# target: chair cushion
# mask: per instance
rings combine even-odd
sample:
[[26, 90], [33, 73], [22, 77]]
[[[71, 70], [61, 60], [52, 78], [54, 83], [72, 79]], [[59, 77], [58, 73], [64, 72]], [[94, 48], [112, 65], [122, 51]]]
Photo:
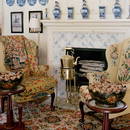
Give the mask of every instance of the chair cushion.
[[22, 93], [18, 95], [15, 96], [15, 101], [18, 102], [22, 102], [26, 101], [25, 102], [29, 100], [29, 101], [32, 100], [36, 99], [37, 95], [39, 95], [39, 93], [46, 93], [50, 94], [54, 92], [54, 87], [55, 87], [57, 82], [56, 81], [54, 78], [49, 76], [50, 77], [45, 76], [47, 77], [43, 76], [33, 76], [23, 79], [22, 83], [20, 84], [23, 84], [25, 86], [26, 90]]

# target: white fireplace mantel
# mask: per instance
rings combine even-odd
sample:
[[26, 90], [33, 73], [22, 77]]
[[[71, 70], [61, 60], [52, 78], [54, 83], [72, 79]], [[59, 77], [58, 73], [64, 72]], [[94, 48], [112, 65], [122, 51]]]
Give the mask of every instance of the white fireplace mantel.
[[[47, 46], [47, 63], [51, 64], [52, 66], [52, 63], [60, 63], [58, 60], [59, 60], [57, 54], [63, 55], [63, 48], [67, 46], [95, 47], [104, 48], [110, 44], [114, 42], [117, 42], [122, 40], [125, 39], [130, 36], [130, 19], [110, 19], [112, 20], [106, 19], [97, 19], [75, 20], [62, 20], [58, 19], [56, 20], [41, 20], [41, 24], [42, 23], [44, 28], [43, 29], [44, 34], [45, 42]], [[90, 43], [94, 44], [90, 46]], [[57, 58], [57, 60], [58, 61], [54, 60]], [[100, 44], [103, 43], [103, 45]], [[87, 45], [85, 44], [88, 43]]]
[[43, 31], [44, 32], [45, 42], [47, 46], [47, 63], [52, 66], [55, 67], [58, 63], [58, 67], [60, 63], [60, 58], [64, 53], [63, 49], [67, 46], [80, 47], [85, 47], [104, 48], [111, 44], [115, 42], [118, 42], [130, 36], [130, 19], [111, 19], [113, 20], [99, 19], [95, 20], [89, 19], [85, 19], [87, 20], [41, 20], [41, 24], [42, 23], [44, 28]]
[[114, 29], [118, 30], [122, 30], [122, 29], [126, 31], [127, 28], [127, 31], [129, 27], [130, 29], [130, 19], [117, 19], [109, 20], [103, 19], [91, 20], [87, 19], [89, 20], [41, 20], [41, 23], [42, 21], [44, 27], [53, 28], [51, 29], [55, 28], [59, 29], [64, 27], [68, 30], [69, 29], [75, 28], [79, 29], [77, 28], [82, 28], [82, 30], [87, 30], [85, 29], [91, 30], [95, 30], [99, 28], [100, 29], [104, 29], [104, 30], [106, 29], [115, 31], [114, 30]]

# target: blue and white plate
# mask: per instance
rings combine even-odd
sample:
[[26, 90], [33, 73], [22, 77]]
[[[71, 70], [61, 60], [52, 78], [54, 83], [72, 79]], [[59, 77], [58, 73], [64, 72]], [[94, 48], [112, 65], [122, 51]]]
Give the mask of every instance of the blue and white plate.
[[17, 0], [17, 4], [21, 7], [25, 5], [26, 0]]
[[37, 0], [28, 0], [28, 2], [30, 6], [34, 6], [36, 4]]
[[44, 6], [48, 3], [48, 0], [39, 0], [39, 3]]
[[16, 0], [6, 0], [7, 5], [9, 6], [13, 6], [13, 5], [15, 1]]

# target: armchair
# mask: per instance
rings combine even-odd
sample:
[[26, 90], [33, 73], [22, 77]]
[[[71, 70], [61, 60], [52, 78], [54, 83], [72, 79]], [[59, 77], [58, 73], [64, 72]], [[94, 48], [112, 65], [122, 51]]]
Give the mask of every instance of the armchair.
[[95, 72], [89, 73], [88, 72], [87, 77], [89, 81], [89, 84], [88, 86], [81, 86], [80, 89], [80, 102], [79, 104], [81, 112], [81, 121], [84, 122], [84, 107], [83, 109], [84, 103], [85, 101], [91, 99], [91, 97], [88, 90], [89, 85], [91, 85], [91, 84], [103, 81], [104, 80], [109, 80], [110, 82], [119, 83], [123, 83], [121, 84], [126, 85], [127, 89], [126, 94], [123, 100], [124, 101], [125, 101], [128, 106], [128, 108], [123, 112], [116, 114], [110, 114], [110, 118], [111, 118], [125, 114], [130, 113], [130, 104], [129, 100], [130, 96], [130, 39], [128, 39], [118, 44], [113, 44], [107, 47], [106, 52], [106, 57], [108, 65], [108, 67], [106, 71], [100, 72]]
[[25, 91], [15, 96], [14, 97], [15, 102], [20, 103], [31, 101], [35, 100], [40, 99], [44, 96], [48, 95], [49, 93], [51, 96], [51, 110], [55, 109], [54, 108], [53, 104], [55, 95], [54, 90], [55, 86], [56, 88], [57, 81], [52, 76], [48, 76], [47, 73], [49, 69], [49, 66], [47, 65], [38, 65], [37, 50], [37, 45], [34, 41], [30, 40], [23, 36], [17, 35], [13, 36], [0, 36], [0, 44], [4, 44], [3, 45], [4, 48], [1, 47], [2, 50], [3, 48], [4, 54], [1, 56], [4, 56], [1, 65], [3, 69], [0, 69], [0, 71], [17, 71], [19, 70], [23, 72], [23, 79], [21, 83], [22, 84], [25, 86]]

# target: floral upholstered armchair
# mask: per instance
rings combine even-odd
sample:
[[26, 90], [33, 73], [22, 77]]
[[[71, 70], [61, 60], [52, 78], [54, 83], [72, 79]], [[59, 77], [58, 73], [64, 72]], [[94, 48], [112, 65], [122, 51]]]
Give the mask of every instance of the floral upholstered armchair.
[[108, 81], [112, 83], [118, 84], [122, 84], [127, 87], [126, 95], [125, 96], [123, 100], [125, 101], [128, 107], [125, 111], [118, 114], [110, 114], [110, 118], [111, 118], [125, 114], [130, 113], [130, 78], [130, 39], [128, 39], [118, 44], [113, 44], [107, 47], [106, 52], [106, 57], [108, 65], [108, 67], [106, 71], [100, 72], [95, 72], [89, 73], [88, 72], [87, 77], [89, 81], [89, 85], [87, 86], [81, 86], [80, 89], [80, 96], [81, 98], [80, 103], [81, 117], [82, 115], [81, 120], [83, 123], [84, 119], [84, 107], [83, 109], [84, 103], [85, 101], [91, 99], [91, 97], [89, 93], [88, 87], [93, 84], [100, 83], [104, 81]]
[[[30, 40], [23, 36], [17, 35], [13, 36], [0, 36], [0, 43], [1, 47], [0, 49], [3, 50], [3, 54], [1, 55], [2, 60], [0, 66], [0, 71], [19, 71], [19, 70], [23, 72], [23, 79], [21, 83], [22, 84], [25, 86], [25, 90], [23, 93], [19, 94], [14, 97], [15, 102], [20, 103], [31, 101], [35, 100], [40, 99], [44, 96], [50, 94], [51, 96], [51, 109], [55, 109], [54, 108], [53, 104], [55, 95], [54, 90], [55, 86], [56, 88], [57, 81], [53, 78], [55, 77], [49, 76], [47, 74], [47, 70], [48, 72], [49, 66], [47, 65], [38, 65], [37, 50], [37, 45], [34, 41]], [[2, 47], [3, 44], [3, 49]]]

